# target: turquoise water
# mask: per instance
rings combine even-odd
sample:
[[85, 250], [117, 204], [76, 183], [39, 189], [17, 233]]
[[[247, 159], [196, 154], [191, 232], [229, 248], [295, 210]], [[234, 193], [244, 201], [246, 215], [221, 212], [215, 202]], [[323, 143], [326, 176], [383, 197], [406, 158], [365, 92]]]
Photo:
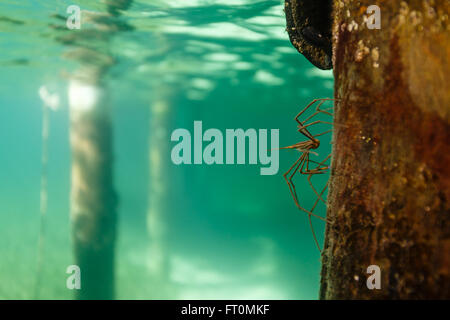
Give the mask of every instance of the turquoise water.
[[[66, 8], [71, 4], [78, 4], [90, 17], [107, 13], [105, 2], [111, 5], [115, 1], [23, 1], [1, 0], [0, 10], [0, 299], [72, 299], [75, 292], [66, 288], [66, 267], [74, 264], [70, 232], [71, 148], [69, 138], [68, 77], [83, 65], [93, 69], [112, 61], [103, 75], [113, 124], [114, 184], [119, 198], [116, 255], [116, 299], [317, 299], [319, 286], [320, 257], [309, 228], [307, 215], [296, 208], [283, 177], [284, 173], [300, 155], [295, 150], [280, 150], [280, 171], [275, 175], [259, 175], [260, 165], [174, 165], [170, 159], [170, 150], [176, 144], [170, 141], [170, 133], [179, 127], [192, 130], [194, 120], [202, 121], [204, 129], [280, 129], [280, 147], [306, 140], [296, 130], [295, 115], [314, 98], [332, 97], [333, 93], [333, 73], [316, 69], [292, 47], [285, 31], [282, 1], [221, 0], [163, 1], [138, 0], [130, 2], [130, 6], [98, 27], [88, 21], [78, 30], [67, 30], [63, 17], [67, 17]], [[38, 92], [43, 85], [60, 97], [60, 107], [49, 114], [50, 126], [48, 145], [48, 202], [42, 270], [38, 295], [36, 291], [40, 208], [43, 104]], [[298, 176], [295, 181], [302, 204], [309, 209], [316, 199], [305, 177]], [[323, 159], [330, 151], [330, 136], [322, 136], [317, 162]], [[324, 223], [316, 219], [312, 221], [321, 244], [323, 243]], [[156, 112], [158, 103], [165, 105], [164, 118]], [[151, 204], [169, 202], [156, 213]], [[314, 213], [325, 215], [325, 205], [320, 205]], [[161, 155], [162, 163], [156, 163], [152, 150]], [[165, 194], [152, 192], [164, 184]], [[315, 180], [319, 185], [327, 181], [324, 175]]]

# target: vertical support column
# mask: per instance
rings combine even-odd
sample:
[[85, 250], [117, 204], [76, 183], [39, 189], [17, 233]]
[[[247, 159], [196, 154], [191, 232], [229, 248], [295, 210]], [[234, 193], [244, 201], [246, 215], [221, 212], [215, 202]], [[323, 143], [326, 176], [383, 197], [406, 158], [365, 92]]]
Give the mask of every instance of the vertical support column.
[[[335, 126], [328, 215], [332, 222], [327, 224], [320, 298], [327, 299], [450, 299], [450, 159], [450, 31], [449, 21], [450, 3], [446, 1], [368, 1], [334, 0], [333, 54], [336, 99], [335, 122], [343, 125]], [[381, 10], [381, 29], [369, 29], [366, 23], [370, 15], [365, 9], [376, 4]], [[380, 267], [380, 290], [367, 287], [368, 269], [372, 264]]]
[[171, 211], [173, 207], [171, 204], [176, 200], [174, 193], [174, 182], [172, 178], [170, 162], [170, 134], [169, 130], [171, 117], [170, 102], [166, 94], [161, 94], [161, 97], [153, 102], [150, 107], [149, 158], [149, 196], [148, 198], [149, 204], [147, 216], [147, 225], [150, 241], [150, 259], [148, 265], [155, 280], [159, 285], [158, 298], [169, 296], [169, 264], [167, 252], [167, 222]]
[[117, 211], [116, 213], [117, 199], [113, 184], [113, 175], [112, 128], [110, 116], [110, 111], [104, 89], [98, 82], [91, 83], [84, 81], [72, 79], [69, 88], [70, 118], [70, 138], [72, 153], [72, 161], [71, 214], [72, 234], [75, 256], [75, 263], [81, 268], [81, 290], [76, 290], [78, 299], [114, 299], [114, 251], [116, 235]]

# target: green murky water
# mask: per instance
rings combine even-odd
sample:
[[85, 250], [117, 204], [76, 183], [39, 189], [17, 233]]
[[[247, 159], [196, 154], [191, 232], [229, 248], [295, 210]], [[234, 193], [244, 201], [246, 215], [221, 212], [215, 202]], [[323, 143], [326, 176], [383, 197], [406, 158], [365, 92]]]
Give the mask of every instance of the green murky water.
[[[125, 1], [1, 0], [0, 8], [0, 299], [28, 299], [32, 298], [71, 299], [74, 292], [66, 288], [66, 267], [74, 264], [70, 233], [71, 152], [69, 138], [68, 78], [81, 66], [102, 74], [112, 116], [114, 135], [114, 184], [119, 197], [116, 257], [116, 297], [120, 299], [317, 299], [319, 285], [320, 257], [309, 228], [307, 215], [296, 208], [283, 177], [284, 173], [300, 155], [294, 150], [281, 150], [279, 169], [277, 175], [260, 175], [260, 165], [174, 165], [170, 159], [170, 133], [177, 128], [193, 129], [193, 121], [202, 121], [204, 129], [279, 129], [281, 147], [305, 140], [296, 130], [295, 115], [314, 98], [331, 97], [333, 93], [333, 73], [317, 70], [291, 46], [286, 32], [282, 2], [263, 0], [168, 0], [162, 1], [134, 0], [127, 9], [112, 14], [111, 6]], [[60, 108], [50, 112], [50, 127], [48, 145], [48, 207], [45, 232], [45, 244], [38, 296], [36, 290], [41, 182], [42, 130], [42, 101], [38, 92], [43, 85], [60, 97]], [[66, 8], [76, 3], [82, 10], [82, 30], [68, 30], [65, 26]], [[316, 199], [305, 177], [298, 177], [295, 181], [302, 204], [308, 209]], [[328, 135], [323, 137], [316, 161], [323, 159], [329, 152], [331, 139]], [[163, 199], [171, 205], [155, 207], [151, 205], [162, 201], [153, 192], [160, 184], [166, 191]], [[319, 242], [323, 241], [324, 223], [313, 219]], [[326, 182], [327, 175], [314, 179], [319, 185]], [[326, 208], [322, 205], [314, 211], [323, 216]]]

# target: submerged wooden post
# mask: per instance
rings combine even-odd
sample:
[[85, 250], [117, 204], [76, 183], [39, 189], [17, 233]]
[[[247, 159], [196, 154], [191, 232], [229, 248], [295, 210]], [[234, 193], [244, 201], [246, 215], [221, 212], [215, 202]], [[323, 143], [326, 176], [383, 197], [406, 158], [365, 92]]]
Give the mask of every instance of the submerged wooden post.
[[[330, 186], [328, 216], [333, 222], [327, 225], [320, 295], [321, 299], [385, 299], [450, 298], [450, 36], [449, 18], [450, 2], [443, 0], [380, 1], [372, 0], [353, 1], [348, 0], [334, 0], [333, 61], [335, 80], [335, 97], [340, 99], [335, 106], [335, 124], [334, 134], [332, 169]], [[381, 10], [381, 29], [368, 29], [366, 22], [369, 16], [366, 9], [371, 5], [378, 5]], [[369, 277], [366, 269], [373, 264], [380, 267], [380, 289], [369, 289], [365, 280]]]
[[77, 299], [114, 299], [114, 252], [116, 232], [116, 206], [117, 202], [113, 184], [113, 177], [112, 130], [109, 106], [101, 83], [95, 80], [91, 82], [75, 78], [71, 80], [69, 87], [70, 119], [70, 137], [72, 152], [71, 226], [75, 257], [75, 262], [81, 269], [81, 289], [76, 291]]
[[167, 224], [173, 206], [174, 196], [174, 189], [176, 185], [173, 181], [173, 175], [170, 168], [170, 134], [169, 130], [172, 117], [172, 112], [168, 93], [162, 93], [160, 98], [155, 98], [150, 107], [149, 144], [149, 195], [148, 199], [149, 203], [147, 215], [147, 226], [148, 234], [150, 239], [149, 248], [150, 257], [148, 266], [155, 282], [158, 283], [158, 298], [164, 297], [168, 297], [169, 269], [169, 258], [167, 250]]
[[[106, 13], [83, 11], [83, 21], [93, 24], [93, 29], [84, 28], [61, 37], [59, 41], [74, 47], [65, 56], [80, 62], [80, 69], [70, 78], [69, 89], [70, 123], [70, 137], [72, 153], [71, 215], [72, 237], [74, 249], [75, 262], [81, 269], [81, 289], [76, 291], [76, 299], [111, 299], [115, 298], [114, 271], [114, 264], [117, 216], [117, 198], [113, 184], [113, 149], [112, 126], [108, 96], [104, 87], [105, 76], [115, 61], [108, 51], [111, 38], [119, 32], [132, 30], [133, 28], [119, 19], [123, 10], [127, 10], [132, 5], [133, 0], [104, 0]], [[94, 49], [86, 45], [86, 40], [95, 41], [98, 46]]]

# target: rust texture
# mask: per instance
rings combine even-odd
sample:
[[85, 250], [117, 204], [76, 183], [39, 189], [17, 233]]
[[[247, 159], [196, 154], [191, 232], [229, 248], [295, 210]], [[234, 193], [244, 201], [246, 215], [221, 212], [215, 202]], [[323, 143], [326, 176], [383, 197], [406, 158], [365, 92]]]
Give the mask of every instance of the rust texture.
[[[450, 30], [449, 21], [450, 1], [414, 0], [409, 1], [335, 0], [333, 18], [333, 63], [335, 79], [335, 97], [339, 99], [335, 107], [335, 124], [333, 142], [333, 153], [328, 210], [328, 217], [332, 222], [327, 225], [323, 261], [320, 299], [450, 299], [450, 84]], [[369, 290], [366, 284], [368, 265], [378, 265], [381, 269], [381, 289]], [[368, 15], [366, 8], [374, 3], [381, 8], [381, 29], [368, 29], [366, 22]]]

